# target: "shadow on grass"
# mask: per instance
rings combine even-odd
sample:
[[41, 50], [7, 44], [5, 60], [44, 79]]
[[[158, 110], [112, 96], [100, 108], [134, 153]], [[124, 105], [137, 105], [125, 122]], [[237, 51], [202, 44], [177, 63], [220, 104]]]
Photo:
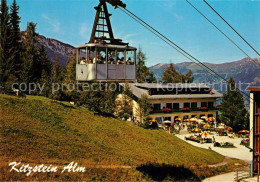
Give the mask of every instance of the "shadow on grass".
[[149, 177], [153, 180], [156, 181], [170, 180], [171, 181], [202, 181], [189, 169], [185, 168], [182, 166], [178, 166], [163, 164], [147, 164], [139, 166], [136, 169]]

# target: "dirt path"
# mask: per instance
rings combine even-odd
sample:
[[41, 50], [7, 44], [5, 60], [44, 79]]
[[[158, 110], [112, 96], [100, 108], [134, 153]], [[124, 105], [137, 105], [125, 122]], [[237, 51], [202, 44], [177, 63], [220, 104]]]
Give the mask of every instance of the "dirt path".
[[216, 164], [208, 165], [208, 167], [212, 168], [213, 167], [217, 167], [225, 165], [229, 162], [231, 158], [226, 156], [222, 162]]

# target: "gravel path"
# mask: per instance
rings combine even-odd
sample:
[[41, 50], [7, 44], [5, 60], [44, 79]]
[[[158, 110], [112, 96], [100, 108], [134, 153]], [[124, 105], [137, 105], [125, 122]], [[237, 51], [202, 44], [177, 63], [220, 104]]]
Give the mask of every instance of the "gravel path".
[[[250, 153], [249, 149], [242, 145], [240, 145], [240, 143], [242, 139], [240, 138], [230, 138], [227, 136], [214, 136], [217, 143], [218, 142], [229, 142], [233, 143], [236, 148], [225, 148], [215, 147], [214, 148], [213, 143], [206, 143], [202, 144], [191, 141], [186, 141], [187, 142], [195, 146], [207, 149], [211, 148], [211, 150], [215, 151], [224, 156], [228, 156], [227, 157], [240, 159], [245, 161], [248, 162], [250, 161], [250, 155], [251, 157], [252, 153]], [[187, 134], [183, 135], [174, 135], [177, 137], [185, 141], [185, 140], [184, 138], [191, 135], [192, 134]]]

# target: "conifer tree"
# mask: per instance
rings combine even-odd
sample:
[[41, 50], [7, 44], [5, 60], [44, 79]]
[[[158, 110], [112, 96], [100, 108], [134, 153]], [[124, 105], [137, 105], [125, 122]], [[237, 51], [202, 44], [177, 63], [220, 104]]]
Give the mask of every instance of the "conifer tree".
[[66, 70], [65, 81], [67, 83], [74, 83], [75, 85], [76, 81], [76, 56], [74, 53], [72, 57], [68, 59], [66, 66]]
[[124, 94], [121, 94], [120, 97], [118, 97], [115, 101], [115, 116], [121, 119], [128, 120], [126, 119], [130, 118], [133, 112], [133, 110], [132, 112], [133, 106], [131, 98]]
[[40, 47], [38, 53], [39, 51], [38, 59], [37, 57], [38, 61], [39, 65], [40, 63], [40, 73], [41, 75], [43, 70], [44, 71], [49, 75], [47, 76], [51, 76], [52, 68], [52, 64], [51, 60], [47, 57], [47, 54], [45, 49], [43, 45], [40, 46], [42, 47]]
[[37, 46], [36, 48], [36, 44], [38, 41], [38, 34], [34, 31], [36, 31], [36, 24], [31, 22], [30, 21], [27, 25], [27, 28], [24, 34], [23, 47], [22, 61], [21, 72], [21, 78], [23, 82], [28, 83], [37, 82], [41, 76], [41, 71], [40, 73], [41, 65], [40, 63], [39, 65], [39, 54]]
[[64, 78], [64, 71], [62, 67], [60, 65], [58, 56], [57, 58], [56, 56], [52, 71], [51, 83], [56, 85], [57, 86], [59, 87], [54, 89], [59, 89], [54, 93], [52, 93], [52, 98], [58, 100], [63, 100], [65, 97], [65, 88], [64, 88], [61, 86], [63, 82]]
[[148, 96], [145, 94], [144, 94], [140, 97], [142, 98], [138, 100], [139, 107], [137, 109], [137, 114], [139, 115], [140, 121], [143, 125], [144, 124], [150, 119], [150, 109], [152, 105], [150, 103], [148, 99]]
[[235, 81], [233, 77], [231, 77], [228, 82], [227, 87], [227, 92], [223, 94], [222, 105], [222, 118], [227, 125], [233, 128], [233, 130], [237, 132], [238, 131], [244, 129], [248, 129], [249, 122], [248, 115], [248, 111], [246, 110], [242, 94], [240, 92], [236, 87], [236, 85]]
[[162, 79], [164, 83], [180, 83], [181, 81], [181, 75], [178, 73], [173, 64], [170, 64], [170, 66], [164, 70], [163, 74]]
[[13, 71], [13, 65], [14, 67], [13, 61], [12, 63], [13, 57], [11, 51], [10, 37], [10, 33], [11, 29], [10, 20], [7, 3], [6, 0], [1, 0], [0, 13], [0, 80], [1, 86], [5, 91], [6, 87], [5, 85], [4, 85], [7, 80], [13, 79], [13, 75], [12, 77]]
[[42, 87], [44, 84], [44, 89], [41, 95], [43, 95], [47, 97], [50, 95], [51, 91], [51, 85], [52, 67], [52, 62], [48, 59], [44, 46], [41, 45], [40, 49], [39, 47], [39, 55], [38, 59], [41, 66], [41, 77], [39, 81]]
[[44, 70], [43, 69], [41, 76], [41, 78], [39, 82], [41, 85], [41, 87], [43, 87], [42, 93], [39, 94], [46, 97], [49, 97], [51, 93], [51, 78], [50, 73], [49, 73]]
[[178, 72], [175, 68], [173, 64], [171, 63], [169, 67], [164, 70], [163, 74], [162, 79], [164, 83], [192, 83], [193, 81], [193, 77], [191, 77], [193, 73], [192, 72], [190, 69], [188, 73], [184, 75]]
[[59, 59], [60, 58], [56, 57], [55, 60], [53, 67], [52, 74], [52, 82], [55, 83], [61, 83], [63, 80], [64, 73], [62, 67], [60, 66]]
[[145, 65], [146, 57], [145, 52], [144, 54], [142, 50], [140, 47], [137, 53], [137, 82], [140, 83], [144, 83], [147, 79], [148, 78], [150, 83], [156, 82], [156, 78], [155, 78], [153, 73], [149, 71], [149, 68]]
[[16, 0], [14, 0], [10, 8], [11, 12], [10, 13], [10, 17], [11, 31], [10, 40], [12, 51], [14, 67], [14, 75], [20, 80], [21, 62], [20, 53], [21, 55], [21, 44], [20, 25], [19, 27], [20, 22], [20, 18], [18, 14], [19, 8], [19, 7], [16, 2]]
[[119, 89], [119, 84], [110, 83], [106, 83], [106, 87], [107, 89], [102, 93], [103, 97], [101, 98], [103, 98], [102, 107], [104, 109], [102, 109], [104, 113], [110, 113], [111, 115], [114, 114], [116, 106], [115, 101], [119, 93], [117, 89], [118, 87]]

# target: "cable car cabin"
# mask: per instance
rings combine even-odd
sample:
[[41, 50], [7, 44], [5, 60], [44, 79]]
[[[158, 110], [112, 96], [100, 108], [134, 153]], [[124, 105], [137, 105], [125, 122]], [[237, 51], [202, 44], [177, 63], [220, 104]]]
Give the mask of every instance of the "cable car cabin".
[[87, 43], [89, 44], [82, 45], [77, 47], [77, 54], [76, 73], [76, 77], [78, 81], [123, 81], [136, 82], [136, 48], [125, 45], [100, 44], [94, 43]]
[[93, 26], [92, 32], [89, 43], [77, 47], [76, 56], [77, 54], [76, 63], [76, 77], [77, 81], [102, 81], [106, 82], [119, 81], [136, 82], [136, 47], [130, 47], [128, 43], [124, 43], [121, 39], [115, 39], [113, 33], [111, 24], [110, 19], [111, 14], [109, 14], [107, 8], [106, 1], [115, 7], [119, 6], [123, 7], [127, 6], [120, 1], [116, 1], [100, 0], [99, 6], [95, 7], [97, 12]]

